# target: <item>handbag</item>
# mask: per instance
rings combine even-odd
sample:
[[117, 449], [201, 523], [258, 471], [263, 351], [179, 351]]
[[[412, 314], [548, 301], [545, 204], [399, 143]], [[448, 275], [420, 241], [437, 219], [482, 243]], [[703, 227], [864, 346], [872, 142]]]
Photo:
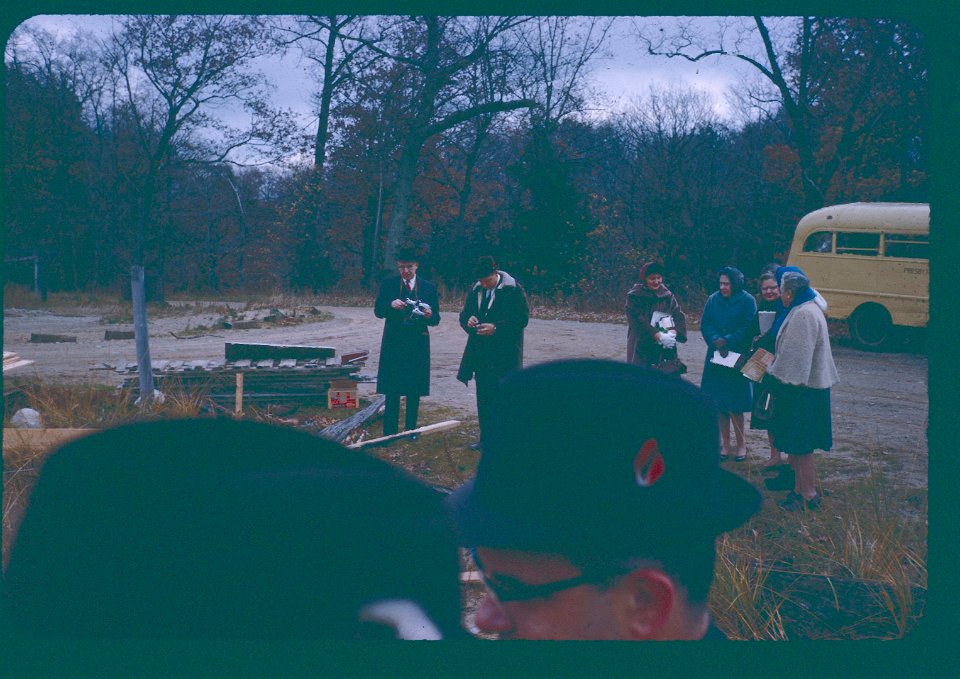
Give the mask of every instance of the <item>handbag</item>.
[[656, 364], [652, 366], [657, 370], [665, 374], [679, 377], [687, 372], [687, 367], [678, 357], [667, 358], [661, 357]]
[[760, 383], [754, 385], [755, 392], [751, 417], [751, 422], [758, 422], [769, 423], [775, 418], [776, 412], [776, 400], [774, 392], [770, 387], [769, 380], [765, 380]]

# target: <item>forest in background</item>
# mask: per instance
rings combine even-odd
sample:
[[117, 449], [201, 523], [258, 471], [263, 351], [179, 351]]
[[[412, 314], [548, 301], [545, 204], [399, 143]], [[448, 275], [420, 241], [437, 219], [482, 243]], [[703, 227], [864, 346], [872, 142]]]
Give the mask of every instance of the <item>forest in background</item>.
[[[819, 206], [858, 201], [928, 201], [927, 72], [924, 39], [916, 27], [890, 20], [823, 17], [718, 19], [715, 27], [679, 20], [665, 26], [643, 17], [247, 16], [119, 16], [110, 35], [60, 38], [25, 25], [12, 35], [5, 49], [4, 228], [8, 260], [28, 252], [42, 252], [47, 290], [128, 289], [131, 264], [144, 264], [152, 299], [176, 293], [369, 288], [392, 264], [399, 247], [412, 245], [421, 252], [424, 273], [454, 291], [469, 284], [476, 256], [490, 253], [534, 295], [617, 309], [643, 261], [658, 258], [669, 270], [667, 283], [682, 299], [714, 288], [717, 268], [734, 264], [752, 278], [770, 260], [784, 257], [797, 219]], [[680, 86], [652, 86], [622, 111], [598, 111], [585, 74], [603, 56], [615, 22], [631, 22], [638, 50], [665, 60], [740, 59], [755, 73], [734, 91], [736, 119], [721, 118], [707, 92]], [[258, 59], [293, 49], [314, 66], [314, 122], [309, 128], [271, 101], [267, 74], [257, 69]], [[32, 266], [6, 264], [6, 280], [32, 283]], [[244, 125], [225, 121], [224, 108], [245, 112]]]

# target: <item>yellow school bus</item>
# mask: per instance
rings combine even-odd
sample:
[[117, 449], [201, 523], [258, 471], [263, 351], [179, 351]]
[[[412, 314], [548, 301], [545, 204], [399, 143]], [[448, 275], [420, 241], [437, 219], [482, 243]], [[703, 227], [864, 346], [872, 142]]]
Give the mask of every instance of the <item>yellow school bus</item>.
[[826, 207], [812, 212], [801, 219], [796, 228], [787, 264], [801, 268], [809, 277], [812, 285], [828, 301], [827, 317], [848, 321], [851, 337], [860, 348], [879, 349], [889, 340], [895, 326], [926, 327], [929, 315], [929, 205], [916, 203], [868, 203], [864, 202]]

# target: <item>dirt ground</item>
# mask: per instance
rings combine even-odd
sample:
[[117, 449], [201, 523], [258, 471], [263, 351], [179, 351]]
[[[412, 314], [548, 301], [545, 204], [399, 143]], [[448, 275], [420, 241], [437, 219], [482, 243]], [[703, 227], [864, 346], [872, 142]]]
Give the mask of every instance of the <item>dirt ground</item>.
[[[839, 337], [832, 348], [842, 382], [832, 389], [834, 448], [830, 453], [840, 476], [854, 475], [878, 463], [886, 474], [895, 475], [901, 483], [916, 488], [927, 488], [927, 355], [914, 352], [867, 353], [854, 349]], [[118, 385], [123, 379], [112, 370], [91, 370], [101, 365], [137, 361], [134, 340], [104, 340], [105, 330], [132, 330], [132, 324], [107, 325], [99, 314], [67, 315], [40, 310], [6, 309], [4, 313], [3, 348], [36, 363], [6, 375], [6, 381], [39, 377], [47, 381], [89, 381]], [[382, 323], [368, 307], [318, 307], [333, 319], [282, 327], [242, 330], [202, 330], [202, 337], [184, 338], [202, 327], [212, 328], [220, 315], [217, 310], [195, 314], [149, 319], [151, 360], [223, 360], [225, 342], [245, 342], [332, 346], [340, 354], [369, 349], [370, 358], [361, 374], [376, 377]], [[623, 359], [626, 347], [626, 324], [532, 319], [525, 335], [525, 364], [531, 364], [560, 358], [583, 357]], [[431, 395], [423, 401], [422, 425], [430, 422], [430, 407], [443, 406], [466, 418], [475, 417], [475, 392], [454, 379], [466, 338], [453, 311], [443, 311], [441, 325], [431, 330], [432, 368]], [[680, 345], [680, 357], [690, 368], [685, 378], [699, 385], [706, 346], [699, 332], [691, 332], [687, 345]], [[749, 431], [747, 441], [752, 463], [759, 463], [766, 455], [766, 433]], [[31, 333], [71, 335], [77, 343], [31, 344]], [[373, 382], [361, 384], [361, 394], [373, 394]]]

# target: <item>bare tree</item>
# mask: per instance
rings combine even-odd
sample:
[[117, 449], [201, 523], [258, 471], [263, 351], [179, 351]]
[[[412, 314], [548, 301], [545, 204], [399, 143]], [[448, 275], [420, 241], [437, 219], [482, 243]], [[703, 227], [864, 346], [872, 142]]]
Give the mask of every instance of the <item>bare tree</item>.
[[[694, 62], [718, 56], [740, 60], [754, 68], [770, 88], [760, 88], [749, 95], [757, 107], [781, 107], [790, 123], [795, 142], [802, 179], [804, 202], [808, 210], [823, 205], [823, 191], [816, 165], [815, 154], [816, 141], [812, 133], [812, 106], [817, 94], [811, 84], [810, 73], [816, 59], [820, 23], [813, 17], [771, 21], [755, 15], [750, 22], [742, 18], [720, 18], [712, 32], [705, 34], [701, 24], [692, 19], [679, 20], [674, 31], [668, 32], [648, 23], [639, 28], [638, 37], [651, 55], [685, 59]], [[794, 43], [782, 40], [788, 32]], [[772, 25], [781, 30], [771, 30]]]
[[392, 212], [386, 230], [383, 266], [390, 266], [405, 235], [420, 154], [427, 140], [479, 116], [528, 108], [536, 104], [531, 99], [510, 96], [509, 91], [500, 90], [495, 101], [476, 103], [465, 93], [465, 81], [472, 67], [491, 53], [505, 48], [504, 41], [528, 19], [515, 17], [456, 17], [418, 16], [418, 17], [382, 17], [376, 38], [352, 36], [374, 51], [402, 66], [411, 92], [411, 106], [407, 116], [407, 132], [402, 144], [393, 196]]
[[605, 40], [615, 20], [609, 17], [588, 17], [546, 16], [537, 18], [523, 27], [520, 40], [529, 68], [521, 72], [521, 92], [528, 98], [535, 100], [539, 105], [534, 111], [536, 116], [548, 129], [548, 135], [564, 117], [583, 110], [585, 77], [593, 62], [604, 55]]
[[619, 135], [629, 160], [631, 189], [628, 207], [634, 215], [628, 234], [632, 241], [648, 252], [654, 252], [671, 262], [675, 269], [681, 253], [689, 260], [699, 262], [702, 267], [711, 247], [717, 244], [710, 236], [710, 223], [715, 220], [720, 206], [712, 192], [722, 185], [717, 166], [721, 163], [715, 138], [721, 126], [708, 93], [691, 88], [650, 86], [647, 96], [635, 98], [619, 121]]
[[[157, 257], [159, 290], [162, 297], [165, 239], [162, 223], [152, 221], [158, 179], [180, 149], [193, 160], [213, 163], [227, 161], [240, 148], [250, 151], [270, 148], [285, 132], [279, 124], [282, 119], [266, 105], [264, 75], [245, 69], [251, 61], [271, 48], [266, 26], [258, 17], [129, 15], [120, 19], [119, 28], [112, 37], [107, 63], [121, 75], [125, 107], [133, 120], [144, 162], [135, 226], [136, 240], [134, 263], [143, 264], [149, 246]], [[243, 130], [234, 129], [211, 113], [219, 107], [239, 104], [251, 112], [251, 125]], [[153, 226], [159, 231], [156, 241], [148, 240]]]
[[[329, 136], [331, 110], [337, 91], [354, 78], [381, 55], [369, 53], [363, 41], [366, 18], [359, 15], [310, 15], [295, 17], [291, 23], [283, 20], [278, 23], [281, 46], [297, 45], [306, 59], [314, 63], [319, 79], [319, 89], [315, 96], [318, 124], [314, 140], [314, 170], [317, 175], [322, 174]], [[354, 37], [349, 40], [344, 36], [350, 32]], [[364, 59], [364, 54], [370, 54], [370, 59]]]
[[[733, 58], [750, 65], [759, 76], [742, 96], [749, 105], [772, 116], [783, 115], [789, 124], [799, 170], [801, 191], [806, 212], [821, 206], [828, 200], [839, 169], [855, 147], [890, 115], [893, 107], [880, 105], [878, 95], [913, 65], [907, 63], [913, 56], [902, 54], [910, 44], [910, 32], [887, 20], [863, 21], [805, 16], [775, 19], [757, 16], [750, 18], [719, 18], [712, 30], [704, 28], [702, 19], [682, 19], [669, 32], [649, 23], [638, 27], [638, 36], [649, 54], [697, 62], [712, 57]], [[916, 77], [913, 73], [902, 77], [903, 82]]]

